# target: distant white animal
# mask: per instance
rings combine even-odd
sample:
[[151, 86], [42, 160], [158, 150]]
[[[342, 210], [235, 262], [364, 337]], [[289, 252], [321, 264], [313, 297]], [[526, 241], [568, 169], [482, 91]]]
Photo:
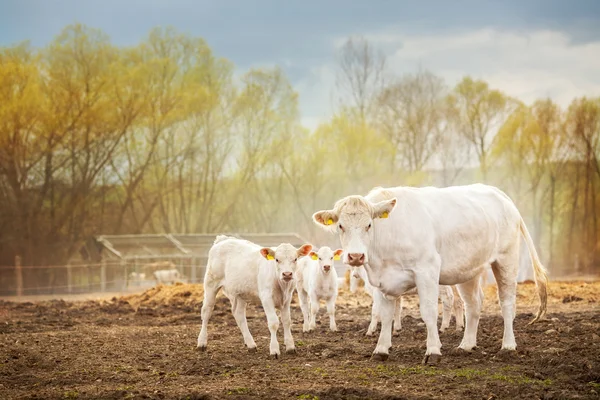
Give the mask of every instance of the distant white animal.
[[294, 280], [299, 259], [307, 255], [312, 249], [311, 244], [305, 244], [298, 249], [286, 242], [274, 248], [262, 247], [251, 242], [219, 234], [210, 250], [204, 280], [204, 300], [201, 312], [202, 326], [198, 337], [197, 346], [202, 352], [207, 348], [207, 326], [215, 304], [216, 295], [221, 288], [232, 304], [232, 311], [237, 324], [241, 331], [246, 345], [249, 351], [256, 351], [256, 345], [247, 325], [246, 314], [246, 304], [257, 300], [261, 303], [266, 315], [271, 336], [270, 347], [270, 356], [278, 358], [280, 354], [277, 332], [279, 325], [276, 309], [280, 310], [284, 333], [284, 341], [287, 353], [296, 352], [291, 330], [290, 305], [295, 284]]
[[298, 268], [296, 286], [298, 293], [300, 305], [303, 315], [303, 332], [313, 331], [316, 327], [316, 317], [318, 313], [320, 305], [320, 300], [325, 300], [327, 305], [327, 312], [329, 316], [330, 326], [330, 331], [337, 331], [335, 319], [335, 304], [338, 293], [338, 279], [336, 271], [334, 267], [334, 261], [339, 260], [342, 253], [341, 249], [334, 251], [326, 246], [322, 246], [317, 252], [311, 251], [308, 257], [304, 257], [298, 261]]
[[[451, 286], [440, 285], [440, 297], [442, 301], [442, 320], [440, 332], [444, 332], [449, 327], [453, 309], [455, 314], [456, 326], [456, 331], [461, 331], [464, 327], [464, 306], [462, 300], [459, 295], [452, 292], [456, 289]], [[350, 279], [350, 292], [355, 293], [358, 288], [358, 283], [361, 278], [364, 282], [365, 291], [373, 298], [371, 322], [366, 334], [371, 337], [376, 330], [377, 326], [380, 321], [380, 310], [381, 294], [375, 294], [376, 289], [368, 282], [368, 278], [365, 269], [362, 267], [354, 267]], [[398, 334], [401, 327], [401, 316], [403, 304], [402, 295], [395, 300], [395, 304], [393, 324], [393, 333]], [[413, 289], [404, 293], [407, 294], [417, 292]]]
[[157, 284], [172, 284], [176, 282], [183, 282], [183, 277], [177, 269], [171, 269], [169, 270], [158, 270], [153, 273], [154, 278]]
[[427, 347], [424, 362], [436, 363], [441, 357], [441, 345], [437, 325], [439, 285], [457, 285], [466, 308], [466, 326], [460, 348], [470, 352], [477, 344], [477, 333], [483, 298], [481, 279], [490, 263], [498, 286], [498, 292], [504, 323], [502, 349], [514, 351], [516, 347], [513, 324], [515, 316], [520, 237], [523, 236], [529, 250], [541, 305], [532, 323], [544, 317], [547, 306], [547, 274], [539, 259], [529, 232], [516, 206], [506, 194], [496, 187], [480, 184], [441, 188], [429, 187], [411, 187], [375, 188], [366, 196], [354, 195], [338, 200], [332, 209], [313, 213], [314, 222], [325, 229], [338, 234], [344, 251], [344, 262], [352, 266], [364, 266], [371, 284], [383, 293], [380, 311], [382, 326], [379, 340], [373, 354], [375, 359], [384, 360], [388, 357], [391, 341], [394, 300], [408, 290], [417, 287], [421, 316], [427, 328]]
[[171, 261], [163, 260], [165, 261], [160, 261], [152, 263], [146, 264], [142, 267], [143, 270], [146, 276], [153, 276], [154, 271], [165, 270], [169, 270], [176, 269], [176, 265]]
[[145, 273], [141, 273], [131, 272], [129, 276], [129, 281], [130, 281], [136, 284], [135, 285], [139, 286], [141, 283], [141, 282], [146, 280], [146, 275]]

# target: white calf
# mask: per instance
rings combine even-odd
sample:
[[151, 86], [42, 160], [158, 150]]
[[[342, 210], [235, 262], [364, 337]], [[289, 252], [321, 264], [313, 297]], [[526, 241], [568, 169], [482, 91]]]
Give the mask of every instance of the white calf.
[[158, 270], [153, 273], [154, 278], [157, 284], [172, 284], [176, 282], [182, 282], [182, 277], [177, 269], [171, 269], [169, 270]]
[[[440, 285], [440, 297], [442, 301], [442, 320], [440, 332], [444, 332], [449, 327], [451, 319], [452, 311], [454, 310], [456, 322], [456, 331], [461, 331], [464, 327], [464, 306], [460, 296], [453, 293], [454, 288], [452, 286]], [[372, 286], [368, 281], [368, 277], [363, 266], [353, 268], [350, 280], [350, 289], [353, 294], [357, 291], [359, 279], [363, 279], [365, 291], [373, 298], [371, 322], [366, 334], [371, 337], [376, 330], [377, 326], [381, 319], [380, 314], [380, 308], [381, 296], [373, 293], [378, 290]], [[401, 328], [402, 296], [395, 300], [395, 304], [393, 324], [393, 334], [398, 334]], [[413, 289], [406, 292], [408, 294], [416, 291]]]
[[266, 315], [271, 336], [270, 347], [270, 355], [278, 358], [280, 354], [277, 332], [279, 325], [276, 309], [280, 310], [284, 331], [284, 341], [287, 352], [296, 352], [291, 330], [290, 304], [294, 288], [294, 281], [298, 259], [308, 254], [313, 247], [307, 243], [298, 249], [286, 242], [274, 248], [263, 247], [245, 240], [219, 235], [210, 250], [204, 280], [204, 299], [201, 313], [202, 325], [196, 346], [203, 351], [207, 348], [207, 326], [214, 307], [217, 294], [221, 288], [232, 304], [232, 312], [249, 351], [256, 351], [256, 345], [247, 325], [246, 314], [246, 306], [248, 302], [258, 299], [262, 305]]
[[[337, 331], [335, 319], [335, 304], [338, 292], [338, 280], [336, 271], [334, 267], [334, 260], [339, 260], [342, 253], [341, 249], [333, 251], [329, 247], [325, 246], [319, 249], [318, 252], [310, 251], [310, 257], [303, 257], [298, 263], [298, 278], [296, 284], [301, 308], [303, 315], [303, 332], [315, 330], [316, 326], [316, 318], [320, 305], [320, 300], [325, 300], [327, 305], [327, 310], [329, 317], [331, 331]], [[310, 310], [310, 321], [309, 318], [309, 308]]]

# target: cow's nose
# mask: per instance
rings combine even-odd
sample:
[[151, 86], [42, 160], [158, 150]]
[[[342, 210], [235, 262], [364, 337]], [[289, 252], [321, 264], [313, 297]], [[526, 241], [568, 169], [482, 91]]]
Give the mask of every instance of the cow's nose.
[[364, 261], [365, 257], [364, 253], [349, 253], [348, 256], [348, 263], [353, 266], [360, 266], [364, 264]]
[[323, 267], [324, 271], [329, 272], [331, 268], [331, 266], [329, 265], [324, 265]]
[[287, 281], [291, 280], [293, 277], [293, 273], [291, 272], [283, 272], [282, 275], [283, 279]]

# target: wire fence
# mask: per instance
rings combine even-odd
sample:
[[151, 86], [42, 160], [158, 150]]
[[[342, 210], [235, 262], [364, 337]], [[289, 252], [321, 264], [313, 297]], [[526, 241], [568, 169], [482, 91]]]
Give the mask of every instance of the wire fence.
[[[0, 266], [0, 297], [14, 296], [73, 294], [81, 294], [111, 292], [127, 292], [144, 288], [150, 287], [156, 284], [153, 274], [156, 269], [178, 269], [182, 282], [193, 283], [202, 282], [205, 266], [203, 258], [191, 258], [189, 259], [163, 260], [157, 268], [155, 264], [136, 260], [108, 260], [101, 263], [35, 266], [31, 265], [20, 265], [17, 261], [15, 266]], [[170, 264], [164, 264], [165, 260]]]

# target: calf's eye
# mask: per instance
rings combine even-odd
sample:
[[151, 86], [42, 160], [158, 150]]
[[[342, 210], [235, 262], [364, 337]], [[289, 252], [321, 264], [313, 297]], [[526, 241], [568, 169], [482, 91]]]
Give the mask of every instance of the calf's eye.
[[279, 261], [280, 260], [276, 259], [276, 262], [279, 263]]
[[371, 227], [371, 223], [369, 223], [368, 227], [366, 228], [367, 232]]
[[344, 231], [344, 229], [342, 225], [340, 223], [339, 225], [339, 229], [343, 231]]

